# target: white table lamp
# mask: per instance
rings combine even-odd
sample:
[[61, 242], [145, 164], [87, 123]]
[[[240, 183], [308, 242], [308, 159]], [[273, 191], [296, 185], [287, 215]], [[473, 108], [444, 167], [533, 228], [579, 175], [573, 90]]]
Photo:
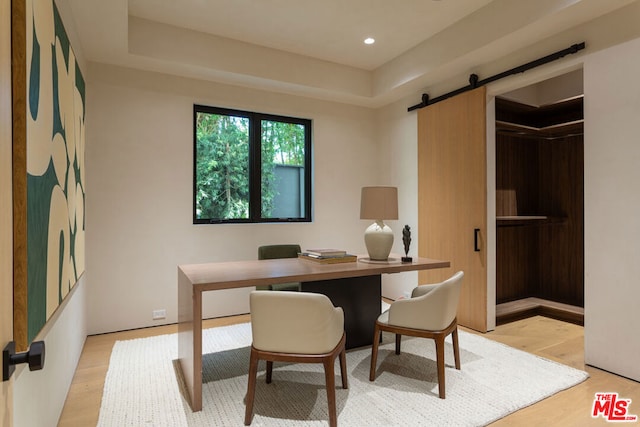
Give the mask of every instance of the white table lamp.
[[377, 187], [363, 187], [361, 193], [361, 204], [360, 219], [372, 219], [376, 221], [366, 229], [364, 238], [370, 260], [386, 261], [392, 248], [394, 238], [393, 233], [389, 226], [384, 223], [384, 220], [398, 220], [397, 187], [375, 186]]

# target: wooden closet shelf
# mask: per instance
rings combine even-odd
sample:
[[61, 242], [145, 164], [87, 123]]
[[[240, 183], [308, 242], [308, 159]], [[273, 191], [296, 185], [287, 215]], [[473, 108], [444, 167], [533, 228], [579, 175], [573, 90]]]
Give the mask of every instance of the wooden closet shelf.
[[563, 217], [544, 216], [532, 215], [518, 215], [516, 216], [496, 216], [496, 225], [500, 227], [511, 226], [523, 226], [542, 225], [562, 223], [567, 219]]

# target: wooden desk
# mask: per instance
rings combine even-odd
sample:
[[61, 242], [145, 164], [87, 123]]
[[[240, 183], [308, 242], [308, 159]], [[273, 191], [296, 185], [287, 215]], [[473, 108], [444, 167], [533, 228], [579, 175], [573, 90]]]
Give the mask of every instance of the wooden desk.
[[178, 280], [179, 362], [189, 395], [192, 411], [202, 410], [202, 293], [208, 291], [292, 282], [303, 282], [303, 289], [306, 283], [378, 276], [378, 281], [381, 274], [449, 267], [449, 262], [415, 257], [412, 263], [372, 263], [357, 262], [337, 264], [323, 264], [297, 259], [260, 260], [187, 265], [178, 265]]

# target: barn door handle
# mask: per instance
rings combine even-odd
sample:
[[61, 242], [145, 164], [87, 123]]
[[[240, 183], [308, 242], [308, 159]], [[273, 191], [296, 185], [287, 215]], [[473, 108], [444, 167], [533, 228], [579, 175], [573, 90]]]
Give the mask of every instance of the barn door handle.
[[44, 341], [36, 341], [32, 342], [28, 351], [21, 353], [15, 353], [15, 342], [11, 340], [5, 347], [3, 351], [3, 382], [9, 380], [15, 369], [15, 365], [23, 363], [28, 363], [30, 372], [31, 371], [43, 369], [45, 357], [45, 345]]
[[475, 252], [479, 252], [480, 251], [479, 242], [479, 236], [480, 230], [479, 228], [475, 228], [474, 231], [474, 250]]

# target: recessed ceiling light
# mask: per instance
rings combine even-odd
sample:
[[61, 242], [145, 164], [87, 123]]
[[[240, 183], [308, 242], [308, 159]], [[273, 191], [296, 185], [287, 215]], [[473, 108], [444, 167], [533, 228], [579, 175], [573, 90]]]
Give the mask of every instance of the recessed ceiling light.
[[370, 45], [375, 43], [375, 39], [370, 37], [369, 37], [364, 40], [364, 43]]

